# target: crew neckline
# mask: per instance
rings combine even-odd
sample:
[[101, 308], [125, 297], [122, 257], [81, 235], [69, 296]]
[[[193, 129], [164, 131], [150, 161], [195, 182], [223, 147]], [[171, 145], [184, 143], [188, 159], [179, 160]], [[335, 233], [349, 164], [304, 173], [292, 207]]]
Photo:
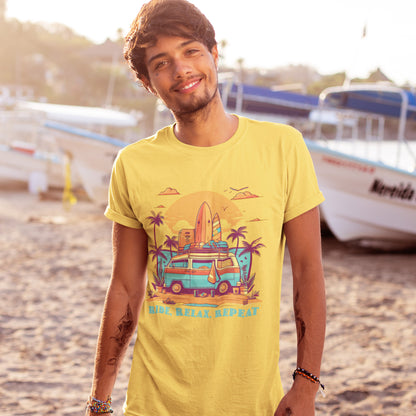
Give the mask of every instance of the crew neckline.
[[175, 123], [171, 125], [166, 128], [165, 133], [166, 139], [169, 144], [175, 147], [183, 152], [191, 153], [206, 154], [211, 154], [217, 152], [222, 152], [234, 146], [240, 142], [243, 136], [247, 126], [247, 119], [236, 114], [231, 114], [237, 117], [238, 121], [238, 125], [237, 129], [233, 135], [226, 141], [222, 143], [216, 145], [210, 146], [200, 146], [192, 145], [184, 143], [177, 138], [174, 132]]

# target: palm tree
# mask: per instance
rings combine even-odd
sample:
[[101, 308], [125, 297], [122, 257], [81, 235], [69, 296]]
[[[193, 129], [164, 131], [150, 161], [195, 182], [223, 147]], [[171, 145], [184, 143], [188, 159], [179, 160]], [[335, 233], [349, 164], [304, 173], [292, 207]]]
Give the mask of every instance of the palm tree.
[[159, 257], [163, 257], [166, 261], [167, 259], [164, 253], [163, 254], [162, 246], [160, 246], [150, 250], [149, 253], [151, 256], [152, 254], [152, 261], [153, 261]]
[[150, 211], [152, 215], [147, 217], [146, 219], [150, 220], [150, 224], [152, 224], [154, 228], [154, 247], [157, 248], [156, 233], [156, 226], [159, 226], [163, 224], [164, 215], [163, 217], [161, 214], [161, 212], [158, 212], [157, 215], [154, 211]]
[[[244, 248], [241, 253], [241, 255], [245, 254], [246, 253], [250, 253], [251, 257], [255, 254], [259, 256], [260, 256], [260, 252], [259, 249], [266, 246], [264, 244], [260, 243], [259, 242], [261, 238], [261, 237], [249, 243], [247, 241], [243, 241]], [[250, 259], [250, 263], [247, 277], [250, 278], [252, 262]]]
[[177, 249], [178, 247], [178, 241], [176, 240], [176, 236], [171, 237], [167, 235], [166, 234], [166, 238], [164, 244], [170, 251], [170, 255], [172, 259], [173, 254], [172, 253], [172, 248]]
[[159, 277], [159, 261], [158, 263], [159, 257], [165, 258], [163, 259], [167, 260], [167, 258], [165, 254], [163, 253], [162, 246], [161, 246], [153, 248], [149, 251], [149, 255], [152, 255], [152, 261], [155, 261], [156, 259], [156, 264], [157, 274]]
[[233, 243], [236, 239], [237, 241], [237, 245], [235, 250], [235, 254], [237, 257], [237, 254], [239, 246], [239, 240], [240, 238], [244, 238], [245, 240], [245, 235], [243, 234], [247, 233], [246, 228], [248, 227], [244, 226], [241, 226], [243, 227], [239, 227], [236, 231], [235, 229], [231, 229], [231, 233], [228, 235], [227, 239], [232, 239], [232, 241]]

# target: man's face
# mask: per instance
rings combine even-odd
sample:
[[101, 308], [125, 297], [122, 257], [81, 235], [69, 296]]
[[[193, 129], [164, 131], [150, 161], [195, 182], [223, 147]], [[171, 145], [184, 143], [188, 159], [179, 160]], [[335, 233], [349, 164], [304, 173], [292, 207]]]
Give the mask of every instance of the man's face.
[[149, 76], [149, 80], [143, 80], [146, 87], [159, 97], [174, 114], [179, 116], [193, 113], [207, 106], [217, 94], [217, 70], [218, 54], [216, 45], [210, 53], [205, 45], [197, 41], [180, 37], [160, 36], [155, 46], [147, 48], [145, 58]]

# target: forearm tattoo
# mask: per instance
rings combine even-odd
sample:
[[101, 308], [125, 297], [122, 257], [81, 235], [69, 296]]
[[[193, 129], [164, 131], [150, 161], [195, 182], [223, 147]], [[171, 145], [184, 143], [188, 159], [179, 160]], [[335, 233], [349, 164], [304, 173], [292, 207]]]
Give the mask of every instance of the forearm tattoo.
[[125, 314], [121, 319], [117, 327], [117, 334], [110, 339], [115, 340], [117, 346], [115, 352], [115, 356], [108, 361], [108, 365], [116, 366], [117, 367], [122, 354], [124, 349], [129, 341], [134, 331], [133, 315], [129, 304]]
[[299, 346], [303, 339], [305, 335], [306, 330], [306, 326], [304, 321], [302, 317], [301, 316], [299, 308], [299, 292], [296, 292], [294, 305], [294, 309], [296, 324], [297, 332], [298, 346]]

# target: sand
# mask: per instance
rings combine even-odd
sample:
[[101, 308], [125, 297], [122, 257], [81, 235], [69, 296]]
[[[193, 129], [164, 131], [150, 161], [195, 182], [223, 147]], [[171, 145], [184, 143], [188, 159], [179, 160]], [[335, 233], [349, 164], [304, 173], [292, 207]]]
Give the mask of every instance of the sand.
[[[41, 200], [23, 190], [2, 188], [0, 192], [0, 409], [4, 415], [81, 415], [90, 387], [98, 327], [111, 266], [111, 224], [102, 216], [103, 208], [82, 200], [67, 211], [59, 200]], [[328, 315], [327, 337], [322, 370], [322, 381], [326, 384], [327, 396], [317, 398], [317, 415], [416, 415], [416, 365], [414, 355], [416, 344], [416, 254], [411, 252], [382, 253], [344, 245], [327, 234], [323, 240], [323, 253], [327, 291]], [[296, 342], [292, 311], [290, 265], [286, 259], [283, 280], [281, 340], [281, 370], [285, 388], [289, 388], [296, 361]], [[132, 350], [130, 346], [113, 393], [115, 412], [120, 416], [127, 381]]]

